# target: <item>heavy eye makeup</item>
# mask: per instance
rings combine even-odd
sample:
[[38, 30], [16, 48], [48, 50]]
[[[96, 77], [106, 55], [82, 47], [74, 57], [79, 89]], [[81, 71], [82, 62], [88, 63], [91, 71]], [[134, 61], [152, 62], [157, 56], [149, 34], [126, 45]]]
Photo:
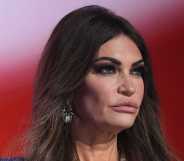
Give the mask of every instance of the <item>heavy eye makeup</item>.
[[103, 62], [105, 63], [97, 63], [93, 65], [93, 69], [92, 69], [94, 73], [104, 75], [111, 75], [116, 73], [120, 70], [119, 69], [115, 64], [111, 63], [107, 63]]
[[144, 77], [145, 73], [145, 69], [144, 65], [140, 65], [136, 67], [131, 69], [130, 74], [140, 77]]
[[[116, 72], [121, 72], [122, 68], [121, 70], [121, 65], [122, 65], [120, 61], [116, 59], [109, 57], [99, 57], [101, 58], [97, 58], [95, 62], [93, 64], [92, 69], [93, 73], [95, 73], [101, 75], [110, 75], [118, 73]], [[130, 70], [130, 74], [133, 75], [140, 77], [143, 77], [145, 73], [145, 68], [143, 60], [141, 60], [143, 59], [139, 60], [133, 63]]]

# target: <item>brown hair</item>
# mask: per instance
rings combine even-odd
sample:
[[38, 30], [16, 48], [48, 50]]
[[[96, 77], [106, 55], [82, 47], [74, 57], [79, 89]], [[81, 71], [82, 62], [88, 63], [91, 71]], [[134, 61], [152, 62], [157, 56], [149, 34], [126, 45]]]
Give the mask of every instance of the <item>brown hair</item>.
[[130, 128], [118, 134], [118, 142], [120, 153], [122, 152], [122, 147], [124, 147], [127, 160], [132, 161], [138, 160], [145, 161], [171, 161], [171, 156], [167, 146], [164, 140], [159, 121], [159, 109], [158, 100], [153, 80], [149, 55], [143, 39], [129, 22], [123, 18], [116, 15], [107, 9], [99, 6], [94, 5], [80, 8], [68, 14], [58, 23], [50, 37], [44, 50], [40, 61], [36, 77], [33, 101], [33, 123], [31, 143], [31, 154], [27, 159], [31, 161], [71, 161], [75, 159], [74, 152], [74, 146], [70, 134], [70, 125], [63, 124], [62, 113], [63, 104], [68, 98], [72, 99], [83, 81], [85, 76], [89, 69], [93, 59], [98, 50], [101, 45], [110, 39], [122, 33], [126, 35], [133, 40], [141, 52], [146, 67], [146, 71], [144, 75], [144, 79], [145, 89], [143, 101], [140, 111], [134, 125]]

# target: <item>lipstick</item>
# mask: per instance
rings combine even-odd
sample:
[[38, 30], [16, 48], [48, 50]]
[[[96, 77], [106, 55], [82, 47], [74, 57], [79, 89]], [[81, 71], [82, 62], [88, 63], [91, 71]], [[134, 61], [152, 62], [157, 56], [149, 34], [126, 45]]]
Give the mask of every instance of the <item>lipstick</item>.
[[138, 106], [135, 105], [131, 103], [122, 103], [117, 105], [111, 106], [111, 107], [113, 111], [123, 113], [136, 113], [138, 109]]

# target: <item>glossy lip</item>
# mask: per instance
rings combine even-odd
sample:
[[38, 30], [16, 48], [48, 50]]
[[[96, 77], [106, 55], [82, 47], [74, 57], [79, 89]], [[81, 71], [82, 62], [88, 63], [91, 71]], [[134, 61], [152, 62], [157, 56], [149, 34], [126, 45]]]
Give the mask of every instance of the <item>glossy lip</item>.
[[132, 114], [137, 112], [138, 108], [138, 106], [136, 104], [129, 102], [125, 103], [121, 103], [111, 106], [112, 110], [116, 112], [123, 113], [132, 113]]

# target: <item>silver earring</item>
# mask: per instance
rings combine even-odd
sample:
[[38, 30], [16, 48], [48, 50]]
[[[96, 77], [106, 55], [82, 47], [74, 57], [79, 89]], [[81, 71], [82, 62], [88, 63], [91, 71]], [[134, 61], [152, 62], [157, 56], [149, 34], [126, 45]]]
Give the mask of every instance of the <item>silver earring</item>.
[[65, 105], [64, 106], [62, 110], [62, 114], [64, 123], [66, 123], [66, 124], [71, 122], [74, 114], [72, 111], [72, 109], [71, 104], [69, 100], [67, 100]]

